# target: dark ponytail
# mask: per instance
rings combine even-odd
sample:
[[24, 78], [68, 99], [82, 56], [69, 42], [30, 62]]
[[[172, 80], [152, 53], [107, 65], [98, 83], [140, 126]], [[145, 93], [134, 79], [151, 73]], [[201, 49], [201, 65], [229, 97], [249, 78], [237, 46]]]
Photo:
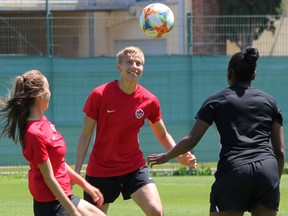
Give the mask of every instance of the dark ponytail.
[[[243, 60], [247, 62], [247, 63], [252, 65], [256, 64], [257, 61], [259, 57], [259, 53], [258, 49], [250, 47], [247, 47], [244, 53], [244, 58]], [[255, 67], [256, 69], [256, 66]]]
[[23, 76], [17, 76], [15, 79], [14, 92], [13, 96], [6, 101], [0, 99], [0, 104], [2, 107], [0, 111], [0, 115], [1, 129], [0, 137], [7, 136], [11, 139], [16, 143], [19, 141], [22, 147], [25, 148], [24, 137], [24, 132], [29, 114], [30, 107], [35, 103], [36, 96], [40, 95], [44, 90], [44, 81], [42, 73], [36, 70], [32, 70], [23, 74]]
[[233, 55], [230, 60], [228, 66], [228, 70], [230, 70], [234, 74], [236, 82], [250, 82], [253, 78], [254, 77], [257, 65], [257, 61], [259, 57], [259, 52], [257, 48], [247, 47], [245, 51], [243, 52], [239, 52]]

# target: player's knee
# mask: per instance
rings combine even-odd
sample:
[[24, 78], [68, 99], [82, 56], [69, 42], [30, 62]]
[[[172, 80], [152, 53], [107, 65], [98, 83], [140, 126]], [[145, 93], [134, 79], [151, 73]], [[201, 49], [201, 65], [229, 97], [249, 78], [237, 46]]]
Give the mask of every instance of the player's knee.
[[148, 215], [151, 216], [164, 216], [163, 208], [160, 206], [153, 206], [153, 208], [150, 208]]

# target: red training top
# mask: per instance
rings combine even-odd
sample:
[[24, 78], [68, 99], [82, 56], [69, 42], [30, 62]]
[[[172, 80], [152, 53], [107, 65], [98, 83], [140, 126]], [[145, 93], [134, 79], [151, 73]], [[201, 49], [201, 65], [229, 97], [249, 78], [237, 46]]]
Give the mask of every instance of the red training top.
[[43, 163], [49, 158], [51, 162], [53, 170], [54, 176], [68, 196], [72, 194], [71, 190], [70, 181], [65, 164], [66, 144], [60, 133], [56, 131], [55, 127], [45, 116], [40, 120], [29, 120], [27, 123], [27, 127], [24, 139], [26, 146], [22, 151], [25, 158], [29, 161], [30, 169], [28, 175], [29, 185], [29, 189], [34, 199], [40, 202], [46, 202], [53, 201], [57, 199], [50, 190], [46, 184], [40, 170], [37, 165]]
[[124, 93], [119, 87], [116, 80], [95, 88], [90, 94], [83, 109], [87, 116], [97, 121], [96, 132], [96, 136], [93, 148], [89, 158], [86, 174], [93, 177], [107, 177], [123, 175], [138, 169], [146, 164], [142, 151], [140, 150], [138, 136], [140, 129], [145, 124], [145, 119], [149, 119], [153, 124], [161, 119], [160, 105], [156, 96], [151, 93], [142, 86], [138, 84], [137, 89], [131, 94]]

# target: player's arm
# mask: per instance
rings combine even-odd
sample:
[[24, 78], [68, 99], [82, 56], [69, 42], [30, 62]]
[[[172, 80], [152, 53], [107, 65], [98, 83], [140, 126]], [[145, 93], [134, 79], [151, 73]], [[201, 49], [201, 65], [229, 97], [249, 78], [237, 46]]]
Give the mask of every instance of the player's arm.
[[160, 121], [156, 122], [153, 124], [150, 122], [149, 122], [152, 129], [156, 137], [161, 144], [164, 148], [164, 149], [168, 151], [169, 150], [175, 146], [176, 144], [174, 140], [167, 130], [165, 125], [162, 119]]
[[194, 148], [203, 136], [209, 127], [209, 125], [207, 122], [197, 119], [192, 129], [189, 134], [179, 141], [179, 143], [174, 147], [166, 153], [158, 154], [153, 154], [148, 157], [148, 163], [151, 167], [152, 166], [156, 164], [161, 164], [165, 163], [170, 160], [189, 151]]
[[75, 171], [78, 173], [80, 173], [84, 160], [86, 156], [94, 129], [96, 122], [95, 120], [85, 115], [84, 119], [84, 123], [83, 126], [77, 146], [76, 153]]
[[277, 160], [279, 172], [279, 176], [281, 176], [283, 172], [285, 160], [285, 150], [284, 137], [283, 126], [277, 122], [273, 122], [271, 133], [271, 141], [273, 148], [273, 150]]
[[[169, 132], [168, 132], [164, 123], [162, 119], [160, 121], [156, 122], [153, 124], [150, 122], [149, 122], [152, 129], [156, 137], [161, 144], [164, 148], [167, 151], [171, 150], [176, 144], [173, 138]], [[183, 165], [192, 167], [196, 167], [197, 166], [196, 157], [188, 151], [186, 151], [179, 155], [176, 156], [178, 156], [177, 158], [179, 162]]]
[[40, 170], [45, 182], [54, 195], [54, 196], [58, 198], [59, 202], [62, 204], [69, 214], [70, 215], [81, 215], [78, 211], [76, 207], [65, 193], [60, 185], [54, 176], [52, 166], [49, 158], [44, 163], [38, 164], [38, 166]]
[[99, 189], [93, 186], [85, 180], [82, 176], [77, 173], [66, 163], [66, 168], [69, 176], [72, 181], [78, 185], [83, 188], [83, 190], [90, 194], [94, 202], [97, 203], [98, 206], [101, 206], [103, 203], [104, 199], [102, 194]]

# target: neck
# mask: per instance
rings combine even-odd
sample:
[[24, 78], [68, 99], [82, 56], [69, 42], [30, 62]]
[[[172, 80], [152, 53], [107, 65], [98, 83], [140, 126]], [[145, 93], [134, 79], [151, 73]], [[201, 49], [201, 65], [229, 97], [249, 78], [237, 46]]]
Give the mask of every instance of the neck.
[[235, 86], [246, 87], [250, 87], [251, 86], [251, 82], [229, 82], [230, 86]]
[[29, 120], [41, 120], [43, 116], [43, 112], [42, 112], [41, 108], [40, 108], [36, 106], [32, 107], [31, 107], [29, 111], [28, 121]]
[[121, 80], [117, 82], [118, 85], [121, 90], [127, 94], [131, 94], [136, 90], [137, 86], [138, 83], [136, 82], [126, 82], [122, 80]]
[[242, 87], [250, 87], [251, 85], [251, 83], [235, 83], [234, 85]]

